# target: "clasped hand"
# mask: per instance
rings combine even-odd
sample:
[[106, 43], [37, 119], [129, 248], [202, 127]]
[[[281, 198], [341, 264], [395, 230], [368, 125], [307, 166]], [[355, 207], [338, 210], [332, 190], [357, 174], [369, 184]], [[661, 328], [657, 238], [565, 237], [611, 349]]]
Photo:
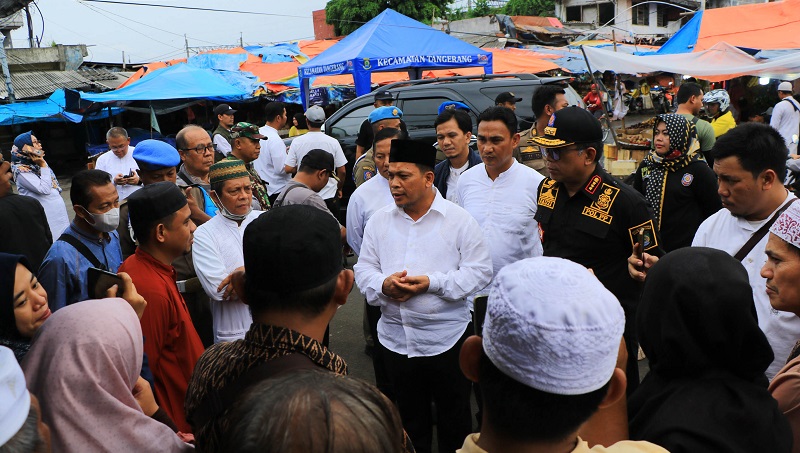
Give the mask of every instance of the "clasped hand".
[[430, 278], [424, 275], [418, 276], [408, 276], [406, 270], [392, 274], [385, 279], [382, 286], [382, 293], [391, 299], [400, 302], [404, 302], [416, 295], [427, 292], [430, 284]]

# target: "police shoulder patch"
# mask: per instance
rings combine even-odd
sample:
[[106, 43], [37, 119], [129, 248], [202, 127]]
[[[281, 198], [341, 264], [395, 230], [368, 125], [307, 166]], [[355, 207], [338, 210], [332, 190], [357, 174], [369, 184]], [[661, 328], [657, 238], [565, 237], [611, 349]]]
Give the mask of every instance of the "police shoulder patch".
[[659, 245], [653, 222], [651, 219], [641, 224], [628, 229], [632, 247], [638, 242], [638, 236], [641, 230], [643, 237], [643, 251], [651, 250]]
[[363, 173], [364, 181], [368, 180], [374, 176], [375, 176], [375, 170], [373, 169], [365, 169]]
[[682, 185], [686, 187], [690, 186], [692, 184], [694, 177], [691, 173], [686, 173], [682, 176], [681, 181]]

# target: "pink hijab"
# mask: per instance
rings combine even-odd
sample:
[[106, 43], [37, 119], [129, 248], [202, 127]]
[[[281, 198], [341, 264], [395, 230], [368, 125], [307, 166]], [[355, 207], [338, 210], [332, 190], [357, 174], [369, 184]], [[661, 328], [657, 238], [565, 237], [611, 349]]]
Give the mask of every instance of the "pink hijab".
[[143, 340], [139, 321], [132, 307], [122, 299], [116, 298], [80, 302], [56, 311], [38, 331], [31, 348], [22, 364], [29, 390], [40, 398], [43, 420], [52, 428], [52, 452], [147, 451], [174, 452], [194, 450], [192, 446], [184, 443], [170, 428], [144, 414], [133, 396], [132, 391], [141, 369], [143, 353]]

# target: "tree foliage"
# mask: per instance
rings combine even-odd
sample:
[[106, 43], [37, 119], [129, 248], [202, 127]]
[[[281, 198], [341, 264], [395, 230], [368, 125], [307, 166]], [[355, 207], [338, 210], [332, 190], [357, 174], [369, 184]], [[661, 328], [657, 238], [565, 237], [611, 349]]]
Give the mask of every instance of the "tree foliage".
[[554, 15], [555, 8], [555, 4], [554, 0], [509, 0], [504, 7], [504, 14], [512, 16], [550, 16]]
[[441, 17], [452, 0], [330, 0], [326, 7], [326, 20], [328, 24], [333, 24], [337, 35], [346, 35], [354, 31], [389, 7], [402, 14], [425, 23], [430, 23], [433, 16]]

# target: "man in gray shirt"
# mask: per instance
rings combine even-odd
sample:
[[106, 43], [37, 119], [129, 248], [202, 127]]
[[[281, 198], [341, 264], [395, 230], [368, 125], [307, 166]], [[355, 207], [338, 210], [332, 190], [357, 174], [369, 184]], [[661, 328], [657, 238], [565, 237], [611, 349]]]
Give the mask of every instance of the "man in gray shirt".
[[[321, 149], [313, 149], [302, 158], [299, 168], [293, 179], [286, 184], [283, 190], [273, 204], [273, 209], [282, 206], [297, 204], [308, 205], [330, 213], [325, 202], [318, 193], [325, 187], [331, 177], [338, 181], [335, 171], [333, 154]], [[342, 244], [346, 243], [346, 228], [340, 225], [341, 229]]]

